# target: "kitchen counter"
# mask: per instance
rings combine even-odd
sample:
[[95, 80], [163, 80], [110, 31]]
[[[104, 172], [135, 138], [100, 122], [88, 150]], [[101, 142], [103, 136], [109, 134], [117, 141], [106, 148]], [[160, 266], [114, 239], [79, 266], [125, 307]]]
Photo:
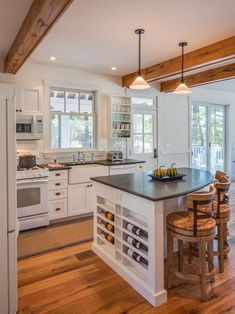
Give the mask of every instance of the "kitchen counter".
[[[212, 182], [213, 178], [212, 174], [208, 171], [186, 168], [180, 168], [178, 172], [186, 175], [183, 179], [175, 181], [161, 182], [152, 179], [148, 176], [148, 172], [142, 173], [124, 174], [111, 176], [93, 177], [94, 182], [94, 200], [95, 204], [94, 217], [94, 240], [92, 244], [92, 250], [147, 300], [155, 307], [167, 301], [167, 292], [164, 288], [164, 256], [166, 259], [166, 216], [170, 213], [179, 210], [187, 210], [186, 205], [186, 194], [196, 191], [208, 186]], [[130, 244], [133, 239], [142, 243], [147, 248], [143, 250]], [[113, 224], [114, 229], [113, 232], [104, 227], [104, 221]], [[111, 212], [113, 216], [113, 220], [108, 220], [105, 212]], [[138, 228], [143, 231], [137, 235], [135, 231]], [[139, 256], [139, 262], [136, 261], [136, 256]]]
[[69, 166], [63, 165], [63, 167], [50, 167], [46, 164], [43, 164], [39, 166], [45, 167], [50, 171], [66, 170], [68, 170], [72, 168], [73, 167]]
[[80, 166], [96, 164], [106, 166], [116, 166], [134, 164], [145, 163], [145, 161], [138, 160], [134, 159], [125, 159], [122, 161], [116, 161], [100, 160], [81, 162], [75, 162], [59, 163], [64, 166], [61, 169], [60, 167], [56, 168], [48, 167], [47, 163], [40, 166], [46, 167], [51, 171], [66, 170], [70, 169], [74, 166]]
[[91, 178], [92, 180], [118, 189], [153, 201], [157, 201], [166, 199], [173, 198], [187, 194], [200, 189], [206, 186], [213, 180], [213, 176], [209, 171], [205, 171], [196, 169], [186, 168], [179, 168], [178, 172], [186, 175], [183, 179], [169, 182], [162, 182], [152, 179], [148, 176], [149, 172], [145, 172], [102, 177], [95, 177]]
[[115, 161], [103, 160], [97, 161], [95, 162], [101, 165], [108, 166], [116, 166], [132, 164], [145, 163], [145, 161], [138, 160], [134, 159], [125, 159], [121, 161]]

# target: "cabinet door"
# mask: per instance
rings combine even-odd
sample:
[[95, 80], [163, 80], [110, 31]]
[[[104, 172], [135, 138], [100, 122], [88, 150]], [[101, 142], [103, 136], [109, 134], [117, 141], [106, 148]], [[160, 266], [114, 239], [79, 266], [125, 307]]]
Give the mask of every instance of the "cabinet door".
[[21, 86], [19, 89], [19, 101], [18, 110], [20, 110], [22, 112], [35, 113], [42, 112], [42, 91], [41, 87], [29, 86]]
[[69, 185], [68, 188], [68, 216], [72, 216], [81, 214], [85, 214], [91, 212], [91, 208], [88, 208], [89, 204], [89, 200], [88, 202], [89, 196], [89, 183], [85, 183], [87, 184], [81, 184]]

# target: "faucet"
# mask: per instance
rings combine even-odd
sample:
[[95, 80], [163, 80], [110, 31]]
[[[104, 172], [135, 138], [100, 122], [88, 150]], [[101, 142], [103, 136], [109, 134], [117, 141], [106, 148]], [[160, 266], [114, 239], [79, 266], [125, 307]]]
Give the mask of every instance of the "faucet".
[[92, 152], [91, 155], [91, 160], [93, 163], [94, 159], [94, 152]]
[[73, 163], [76, 163], [76, 156], [77, 155], [73, 154]]
[[83, 163], [85, 163], [85, 152], [83, 152]]

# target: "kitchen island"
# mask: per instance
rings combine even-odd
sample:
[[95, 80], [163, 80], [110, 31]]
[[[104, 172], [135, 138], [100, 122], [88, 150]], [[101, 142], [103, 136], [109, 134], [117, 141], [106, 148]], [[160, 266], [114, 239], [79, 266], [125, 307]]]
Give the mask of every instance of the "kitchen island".
[[155, 307], [167, 301], [167, 292], [164, 288], [164, 271], [165, 231], [165, 217], [170, 212], [185, 208], [185, 196], [189, 193], [202, 189], [211, 183], [213, 177], [209, 171], [186, 168], [182, 168], [178, 171], [186, 175], [182, 180], [167, 182], [160, 182], [153, 180], [149, 177], [147, 172], [112, 176], [98, 177], [92, 178], [95, 182], [95, 191], [94, 234], [94, 241], [92, 245], [93, 251]]

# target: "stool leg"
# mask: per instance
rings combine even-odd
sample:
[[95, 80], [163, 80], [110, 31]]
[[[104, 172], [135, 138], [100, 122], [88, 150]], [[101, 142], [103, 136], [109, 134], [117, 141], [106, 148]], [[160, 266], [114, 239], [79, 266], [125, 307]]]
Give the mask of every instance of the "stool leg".
[[[214, 262], [213, 245], [213, 240], [211, 240], [207, 242], [208, 262], [209, 273], [210, 271], [211, 273], [214, 269]], [[215, 277], [214, 273], [212, 278], [211, 276], [211, 282], [215, 282]]]
[[224, 246], [224, 224], [220, 222], [218, 226], [218, 243], [219, 259], [219, 272], [224, 272], [224, 252], [223, 254]]
[[193, 247], [192, 243], [189, 243], [189, 251], [188, 262], [190, 265], [193, 261]]
[[184, 252], [183, 247], [183, 240], [178, 240], [178, 271], [182, 272], [183, 266], [183, 256]]
[[167, 231], [167, 266], [168, 272], [167, 283], [167, 287], [170, 288], [171, 288], [172, 284], [172, 273], [171, 271], [173, 267], [173, 238], [169, 229]]
[[206, 299], [206, 243], [207, 242], [203, 241], [199, 243], [199, 259], [200, 263], [201, 279], [201, 297], [202, 301], [205, 301]]
[[[228, 231], [227, 222], [225, 222], [224, 227], [224, 244], [226, 248], [229, 248], [229, 246], [227, 238], [229, 233]], [[226, 254], [228, 253], [224, 254], [224, 259], [227, 259], [228, 258], [228, 254]]]

